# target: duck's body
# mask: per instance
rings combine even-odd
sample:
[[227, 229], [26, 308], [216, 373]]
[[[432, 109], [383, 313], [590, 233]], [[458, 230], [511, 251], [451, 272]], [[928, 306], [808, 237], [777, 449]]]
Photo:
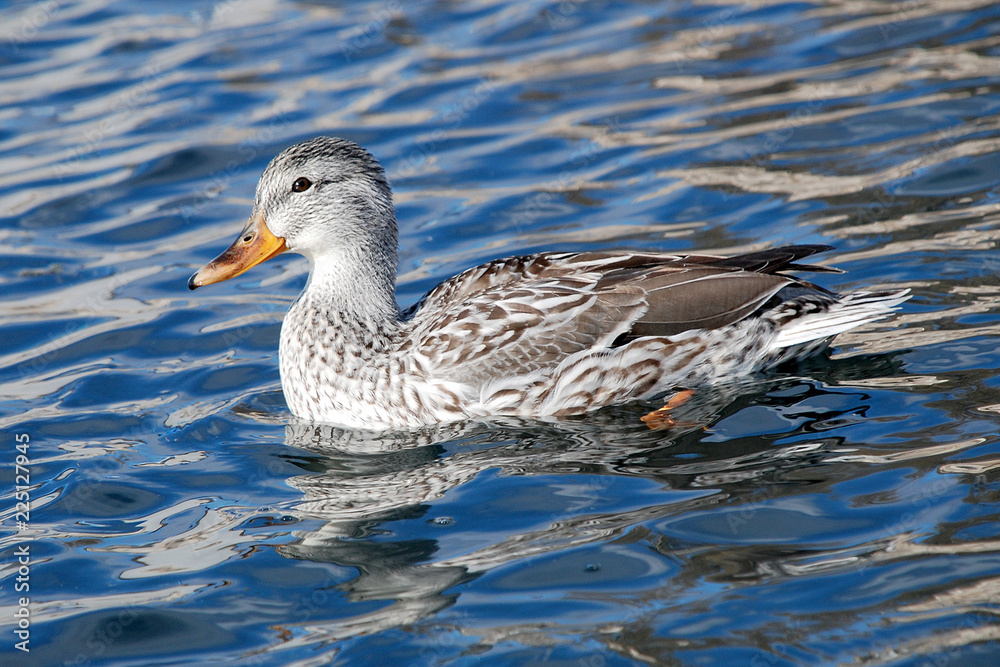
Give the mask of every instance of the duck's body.
[[830, 270], [795, 263], [826, 246], [792, 246], [732, 257], [639, 253], [548, 253], [498, 260], [469, 270], [435, 287], [411, 312], [401, 313], [395, 303], [396, 226], [388, 187], [379, 163], [360, 147], [344, 140], [321, 137], [287, 149], [269, 165], [260, 183], [252, 221], [232, 247], [190, 279], [191, 288], [232, 277], [287, 248], [304, 253], [313, 262], [309, 282], [283, 321], [279, 356], [283, 391], [290, 410], [301, 418], [363, 428], [403, 428], [489, 415], [555, 416], [580, 414], [599, 407], [654, 397], [675, 388], [707, 384], [746, 374], [822, 348], [835, 334], [884, 316], [906, 297], [904, 291], [850, 293], [841, 297], [782, 272], [797, 270]]

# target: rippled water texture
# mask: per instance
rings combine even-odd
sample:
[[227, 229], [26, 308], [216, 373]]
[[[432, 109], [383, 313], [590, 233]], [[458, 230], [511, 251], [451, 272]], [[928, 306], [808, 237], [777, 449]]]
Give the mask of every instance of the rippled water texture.
[[[994, 665], [1000, 654], [1000, 444], [1000, 259], [1000, 8], [985, 2], [445, 2], [301, 3], [267, 0], [120, 3], [44, 1], [0, 8], [0, 417], [3, 421], [0, 658], [3, 664], [516, 665], [546, 662], [569, 665]], [[892, 318], [839, 338], [831, 356], [788, 368], [728, 392], [704, 392], [683, 408], [675, 428], [652, 432], [637, 418], [655, 405], [628, 406], [565, 422], [489, 422], [375, 437], [296, 423], [281, 398], [276, 355], [280, 318], [304, 284], [305, 260], [286, 254], [235, 280], [190, 294], [186, 277], [228, 244], [248, 216], [257, 177], [281, 148], [319, 133], [345, 136], [366, 145], [386, 166], [398, 199], [401, 239], [399, 301], [404, 306], [457, 271], [498, 256], [547, 249], [645, 248], [731, 252], [782, 243], [826, 243], [838, 248], [821, 259], [848, 272], [816, 277], [827, 288], [909, 287], [915, 296]], [[18, 614], [30, 613], [28, 653], [17, 649]], [[17, 514], [18, 486], [31, 497], [30, 513]]]

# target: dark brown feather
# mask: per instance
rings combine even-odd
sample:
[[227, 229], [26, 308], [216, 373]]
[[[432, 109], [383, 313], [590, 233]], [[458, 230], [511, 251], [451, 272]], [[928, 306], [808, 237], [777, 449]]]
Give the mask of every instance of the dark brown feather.
[[693, 329], [714, 329], [734, 323], [751, 314], [778, 291], [793, 281], [787, 277], [741, 271], [730, 272], [699, 268], [686, 270], [672, 276], [675, 280], [665, 284], [651, 286], [648, 293], [649, 309], [632, 328], [628, 339], [644, 336], [671, 336]]

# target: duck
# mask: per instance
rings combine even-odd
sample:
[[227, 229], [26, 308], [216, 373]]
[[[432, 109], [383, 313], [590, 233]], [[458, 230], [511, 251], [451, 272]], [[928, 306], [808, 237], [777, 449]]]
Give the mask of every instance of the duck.
[[799, 260], [833, 248], [825, 245], [789, 245], [729, 256], [631, 251], [543, 252], [497, 259], [468, 269], [436, 286], [409, 309], [400, 309], [396, 300], [398, 230], [391, 189], [382, 165], [365, 149], [348, 139], [321, 136], [293, 145], [274, 157], [261, 175], [249, 221], [228, 248], [188, 279], [190, 290], [231, 279], [288, 250], [305, 256], [311, 265], [306, 285], [282, 321], [279, 344], [279, 378], [289, 411], [299, 419], [364, 430], [402, 430], [464, 420], [506, 416], [540, 419], [580, 416], [602, 407], [675, 396], [767, 370], [783, 362], [819, 353], [839, 333], [888, 316], [908, 297], [908, 290], [866, 290], [837, 294], [794, 275], [803, 272], [841, 272], [825, 266], [804, 264]]

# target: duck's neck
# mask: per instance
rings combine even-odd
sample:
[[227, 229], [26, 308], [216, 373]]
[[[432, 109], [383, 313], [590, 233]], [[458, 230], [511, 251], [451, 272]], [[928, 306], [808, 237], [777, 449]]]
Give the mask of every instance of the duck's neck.
[[287, 404], [294, 414], [306, 419], [364, 426], [364, 420], [358, 416], [360, 396], [375, 395], [375, 391], [386, 391], [385, 382], [398, 374], [398, 362], [394, 350], [400, 327], [398, 311], [388, 286], [372, 280], [371, 275], [356, 276], [355, 289], [348, 289], [342, 272], [334, 270], [333, 275], [314, 268], [306, 288], [287, 313], [281, 327], [279, 358], [281, 382]]
[[312, 265], [307, 284], [299, 300], [330, 312], [339, 312], [343, 318], [371, 324], [395, 324], [399, 318], [399, 311], [395, 296], [396, 256], [394, 250], [369, 255], [361, 259], [355, 257], [347, 258], [326, 255], [309, 258]]

